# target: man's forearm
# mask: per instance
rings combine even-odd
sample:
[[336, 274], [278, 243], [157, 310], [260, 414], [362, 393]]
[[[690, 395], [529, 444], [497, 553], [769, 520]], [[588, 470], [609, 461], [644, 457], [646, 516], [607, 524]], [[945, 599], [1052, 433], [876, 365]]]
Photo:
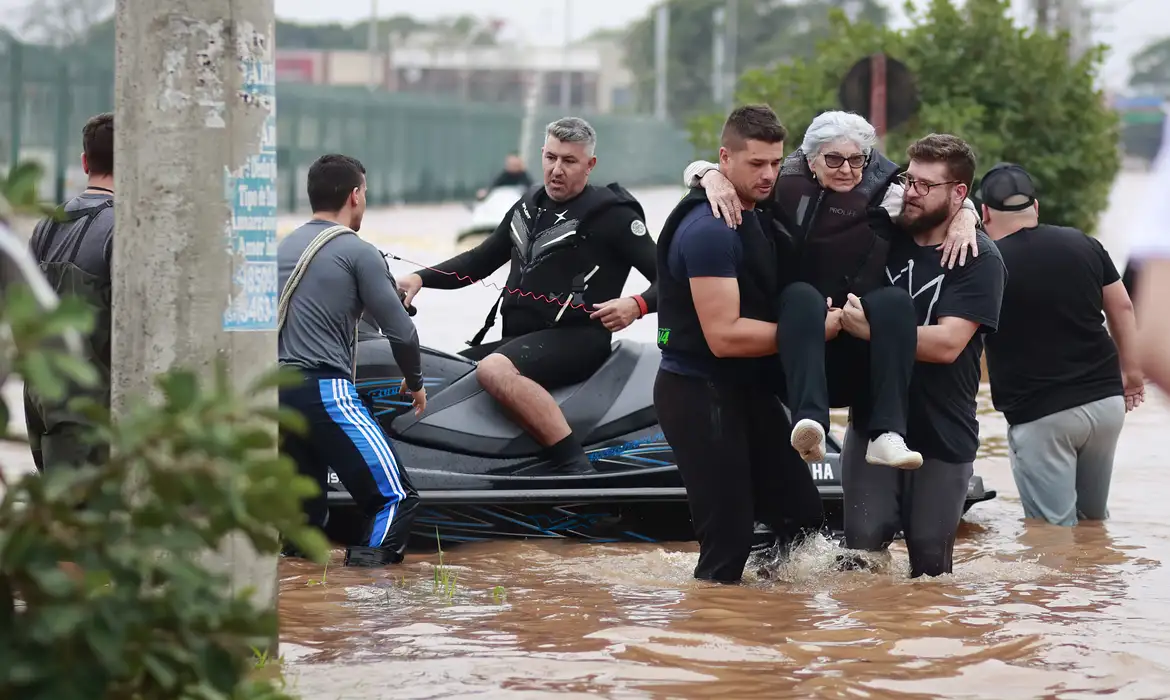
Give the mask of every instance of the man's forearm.
[[497, 229], [478, 245], [435, 266], [421, 269], [414, 272], [422, 279], [424, 287], [435, 289], [458, 289], [488, 277], [501, 267], [509, 262], [512, 244], [509, 235], [510, 218], [504, 221]]
[[391, 350], [400, 371], [410, 391], [417, 391], [423, 387], [423, 380], [421, 364], [421, 351], [418, 336], [414, 335], [410, 339], [402, 341], [390, 340]]
[[1132, 304], [1126, 308], [1113, 313], [1106, 312], [1106, 319], [1110, 334], [1118, 350], [1121, 369], [1123, 373], [1140, 372], [1141, 364], [1137, 336], [1137, 324]]
[[703, 160], [696, 160], [687, 166], [684, 170], [684, 186], [691, 188], [698, 187], [702, 177], [708, 170], [717, 170], [719, 165]]
[[704, 332], [708, 345], [715, 356], [721, 358], [746, 357], [763, 357], [776, 354], [777, 350], [776, 338], [777, 324], [746, 318], [738, 318], [726, 328], [711, 336]]
[[1170, 296], [1170, 259], [1150, 259], [1144, 262], [1138, 277], [1136, 307], [1138, 311], [1137, 328], [1138, 354], [1143, 372], [1164, 391], [1170, 392], [1170, 313], [1167, 313], [1162, 302]]
[[967, 343], [959, 344], [955, 339], [953, 330], [944, 326], [936, 325], [934, 326], [920, 326], [918, 329], [916, 353], [916, 360], [924, 362], [943, 364], [953, 363]]
[[657, 310], [658, 295], [657, 291], [656, 282], [650, 285], [646, 290], [639, 295], [646, 306], [645, 314], [655, 313]]

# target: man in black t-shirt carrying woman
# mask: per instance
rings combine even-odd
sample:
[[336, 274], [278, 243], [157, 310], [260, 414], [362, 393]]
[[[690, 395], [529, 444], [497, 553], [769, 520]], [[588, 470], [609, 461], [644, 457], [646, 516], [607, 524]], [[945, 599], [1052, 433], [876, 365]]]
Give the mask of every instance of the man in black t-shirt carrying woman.
[[[930, 134], [910, 146], [902, 211], [891, 223], [908, 235], [895, 236], [885, 270], [891, 284], [906, 290], [913, 300], [918, 322], [916, 356], [910, 387], [906, 443], [924, 457], [919, 470], [906, 471], [869, 463], [865, 459], [867, 427], [859, 413], [852, 414], [842, 453], [845, 547], [856, 550], [881, 551], [890, 544], [899, 530], [904, 531], [912, 577], [939, 575], [952, 572], [954, 542], [963, 509], [979, 443], [975, 401], [980, 381], [984, 334], [996, 333], [1006, 275], [1003, 261], [991, 239], [981, 231], [977, 234], [978, 255], [964, 266], [950, 269], [944, 265], [939, 247], [971, 188], [976, 166], [974, 154], [965, 142], [952, 135]], [[843, 326], [852, 333], [864, 336], [869, 323], [858, 299], [851, 295], [843, 313]]]

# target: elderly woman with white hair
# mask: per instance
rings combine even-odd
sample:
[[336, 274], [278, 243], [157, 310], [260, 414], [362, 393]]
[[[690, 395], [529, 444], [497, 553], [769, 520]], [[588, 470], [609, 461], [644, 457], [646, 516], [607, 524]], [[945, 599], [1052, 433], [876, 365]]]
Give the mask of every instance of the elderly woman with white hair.
[[[922, 455], [908, 448], [905, 441], [910, 384], [917, 346], [917, 321], [912, 299], [905, 291], [889, 285], [885, 265], [892, 238], [901, 234], [894, 224], [901, 212], [904, 186], [899, 177], [901, 168], [876, 150], [877, 137], [874, 127], [857, 114], [832, 110], [816, 117], [806, 132], [801, 147], [783, 160], [770, 201], [762, 203], [779, 234], [794, 239], [798, 259], [778, 261], [792, 281], [780, 297], [777, 343], [787, 385], [788, 406], [793, 415], [792, 445], [807, 462], [823, 459], [830, 407], [848, 407], [870, 427], [866, 458], [869, 463], [914, 470], [922, 464]], [[713, 212], [734, 227], [740, 223], [741, 201], [714, 163], [695, 161], [683, 173], [688, 187], [705, 187]], [[968, 246], [974, 256], [977, 214], [968, 200], [943, 245], [944, 259], [964, 265]], [[842, 309], [850, 296], [860, 298], [872, 330], [865, 339], [842, 331]]]

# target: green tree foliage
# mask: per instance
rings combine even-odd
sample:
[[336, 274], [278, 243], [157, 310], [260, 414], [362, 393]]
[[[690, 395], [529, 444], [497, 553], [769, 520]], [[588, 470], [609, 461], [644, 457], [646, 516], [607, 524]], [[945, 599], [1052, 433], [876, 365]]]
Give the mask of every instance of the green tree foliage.
[[[1043, 221], [1094, 232], [1100, 212], [1106, 208], [1112, 183], [1120, 167], [1119, 118], [1093, 83], [1105, 49], [1098, 46], [1070, 64], [1066, 37], [1034, 33], [1012, 25], [1009, 0], [967, 0], [961, 10], [950, 0], [934, 0], [922, 15], [906, 7], [913, 26], [900, 32], [846, 19], [841, 12], [833, 12], [831, 35], [819, 43], [815, 58], [798, 59], [771, 69], [751, 71], [741, 78], [738, 103], [766, 102], [775, 109], [791, 133], [789, 149], [795, 149], [815, 114], [840, 107], [837, 89], [853, 62], [880, 50], [905, 63], [916, 77], [921, 105], [913, 120], [888, 134], [885, 150], [892, 159], [902, 163], [908, 144], [930, 132], [954, 133], [972, 144], [978, 159], [977, 178], [999, 160], [1021, 163], [1037, 181]], [[692, 121], [692, 138], [699, 150], [709, 157], [717, 152], [717, 138], [724, 116], [715, 114]]]
[[1132, 88], [1164, 95], [1170, 96], [1170, 37], [1163, 37], [1148, 44], [1130, 59], [1131, 75], [1129, 84]]
[[[235, 532], [260, 553], [276, 553], [281, 531], [322, 562], [327, 548], [319, 534], [304, 527], [300, 501], [318, 489], [273, 449], [277, 424], [303, 429], [300, 418], [258, 406], [251, 398], [283, 381], [277, 373], [264, 377], [244, 395], [236, 394], [221, 366], [211, 382], [202, 382], [195, 373], [178, 369], [158, 378], [162, 401], [144, 401], [112, 426], [93, 405], [86, 408], [114, 450], [109, 463], [26, 478], [7, 486], [0, 508], [0, 697], [27, 700], [290, 700], [273, 681], [252, 678], [254, 648], [266, 648], [277, 631], [275, 611], [255, 608], [245, 590], [231, 595], [226, 578], [201, 564], [201, 558]], [[22, 286], [5, 293], [0, 320], [11, 332], [0, 351], [15, 356], [15, 367], [27, 384], [52, 396], [63, 391], [68, 380], [84, 386], [97, 378], [92, 367], [56, 348], [66, 328], [84, 329], [93, 321], [83, 303], [68, 297], [54, 310], [45, 313]]]
[[7, 174], [0, 175], [0, 196], [5, 199], [13, 214], [33, 216], [45, 216], [54, 209], [42, 201], [39, 194], [39, 188], [45, 173], [43, 165], [37, 161], [28, 160], [18, 163], [10, 167]]
[[[817, 41], [830, 33], [829, 11], [838, 10], [856, 19], [868, 21], [880, 26], [885, 24], [887, 11], [878, 0], [807, 0], [803, 2], [754, 2], [739, 0], [736, 66], [740, 70], [769, 66], [792, 57], [810, 57], [815, 53]], [[668, 0], [670, 12], [667, 89], [669, 110], [674, 118], [685, 119], [712, 108], [714, 10], [727, 4], [726, 0]], [[634, 77], [639, 109], [647, 111], [653, 108], [655, 85], [655, 19], [653, 9], [646, 17], [630, 26], [626, 38], [626, 63]]]

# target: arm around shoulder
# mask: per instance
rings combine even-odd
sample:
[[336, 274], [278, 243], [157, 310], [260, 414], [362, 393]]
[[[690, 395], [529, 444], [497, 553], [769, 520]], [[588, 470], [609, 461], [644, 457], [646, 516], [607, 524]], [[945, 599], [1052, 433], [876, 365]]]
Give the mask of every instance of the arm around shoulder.
[[717, 170], [719, 165], [703, 160], [696, 160], [689, 164], [684, 170], [684, 186], [691, 188], [699, 187], [703, 176], [711, 170]]
[[947, 275], [955, 278], [939, 280], [943, 287], [936, 310], [937, 322], [933, 325], [919, 326], [916, 358], [921, 361], [948, 364], [956, 360], [977, 332], [995, 332], [997, 329], [1007, 272], [1002, 259], [994, 248], [982, 247], [979, 257], [968, 262], [967, 266], [948, 271]]

